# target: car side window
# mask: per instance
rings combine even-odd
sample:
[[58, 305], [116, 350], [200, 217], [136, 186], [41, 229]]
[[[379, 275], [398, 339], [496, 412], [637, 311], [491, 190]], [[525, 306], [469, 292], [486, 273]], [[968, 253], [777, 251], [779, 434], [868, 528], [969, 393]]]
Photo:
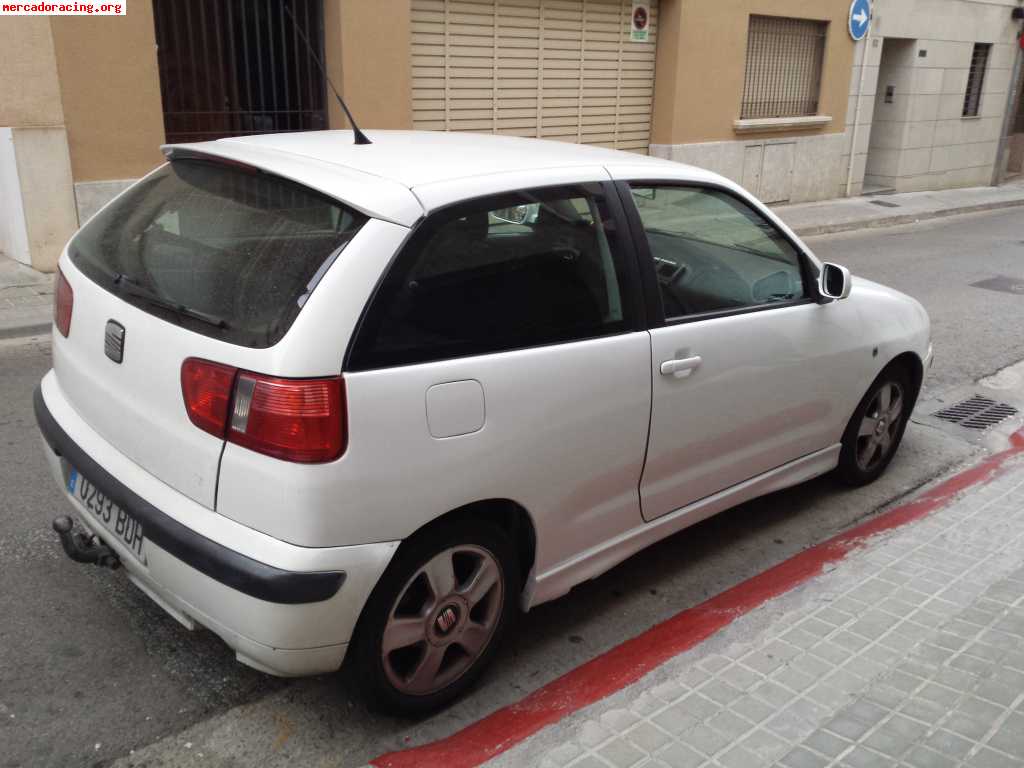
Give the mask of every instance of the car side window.
[[671, 186], [633, 185], [632, 193], [653, 259], [666, 319], [670, 319], [703, 313], [725, 311], [798, 300], [806, 296], [798, 251], [773, 224], [744, 202], [727, 192], [710, 188]]
[[624, 305], [628, 275], [618, 254], [618, 237], [600, 184], [537, 190], [477, 200], [435, 213], [414, 233], [379, 290], [354, 347], [350, 366], [361, 369], [421, 362], [578, 340], [621, 332], [629, 328]]

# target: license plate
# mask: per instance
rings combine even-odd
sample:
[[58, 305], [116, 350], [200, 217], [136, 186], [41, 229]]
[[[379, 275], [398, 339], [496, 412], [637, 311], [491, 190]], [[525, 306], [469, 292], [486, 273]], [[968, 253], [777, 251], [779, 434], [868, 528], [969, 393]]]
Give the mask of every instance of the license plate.
[[143, 527], [141, 523], [107, 497], [90, 481], [73, 467], [69, 467], [67, 486], [68, 490], [85, 509], [120, 543], [127, 547], [140, 562], [145, 564]]

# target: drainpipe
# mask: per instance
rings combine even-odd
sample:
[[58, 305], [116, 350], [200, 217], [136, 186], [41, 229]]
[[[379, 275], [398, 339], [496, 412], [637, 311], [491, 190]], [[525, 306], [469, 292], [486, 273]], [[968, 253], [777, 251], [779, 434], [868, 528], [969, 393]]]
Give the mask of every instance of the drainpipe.
[[863, 40], [864, 50], [860, 67], [861, 71], [855, 110], [851, 144], [848, 167], [848, 173], [845, 192], [845, 197], [851, 197], [855, 163], [856, 150], [859, 128], [859, 120], [864, 89], [868, 57], [870, 53], [870, 46], [871, 38], [870, 29]]
[[1018, 43], [1011, 75], [1010, 85], [1002, 129], [992, 176], [992, 186], [999, 186], [1004, 179], [1004, 157], [1007, 143], [1016, 115], [1017, 98], [1020, 92], [1020, 82], [1022, 59], [1021, 41], [1020, 37], [1024, 32], [1019, 32], [1018, 37]]

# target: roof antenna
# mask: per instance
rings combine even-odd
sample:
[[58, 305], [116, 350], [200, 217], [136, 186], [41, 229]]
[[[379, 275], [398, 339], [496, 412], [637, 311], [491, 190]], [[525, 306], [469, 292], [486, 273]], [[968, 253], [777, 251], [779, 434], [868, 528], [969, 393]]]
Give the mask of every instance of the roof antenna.
[[338, 101], [345, 115], [353, 130], [355, 145], [367, 145], [372, 143], [357, 125], [351, 113], [327, 73], [326, 69], [306, 35], [296, 21], [288, 4], [284, 3], [283, 7], [290, 19], [294, 28], [309, 50], [310, 54], [320, 69], [331, 90]]

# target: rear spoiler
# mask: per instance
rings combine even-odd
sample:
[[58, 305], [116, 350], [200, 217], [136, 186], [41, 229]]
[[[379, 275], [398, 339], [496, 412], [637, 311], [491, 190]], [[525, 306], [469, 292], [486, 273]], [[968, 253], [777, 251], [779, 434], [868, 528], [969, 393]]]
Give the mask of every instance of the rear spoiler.
[[210, 142], [163, 145], [160, 149], [169, 160], [194, 159], [225, 163], [240, 169], [271, 174], [317, 191], [373, 218], [384, 220], [406, 227], [413, 227], [425, 214], [424, 208], [410, 189], [396, 181], [360, 171], [351, 167], [290, 152], [269, 149], [242, 141], [224, 139]]

